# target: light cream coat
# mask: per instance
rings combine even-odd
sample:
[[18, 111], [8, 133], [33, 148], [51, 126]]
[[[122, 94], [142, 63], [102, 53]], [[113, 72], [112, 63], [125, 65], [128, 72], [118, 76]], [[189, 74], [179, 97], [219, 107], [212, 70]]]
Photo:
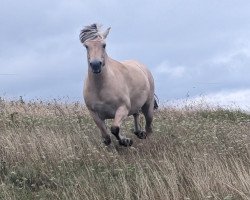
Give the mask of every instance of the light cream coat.
[[[134, 60], [119, 62], [112, 59], [108, 56], [105, 50], [105, 42], [104, 40], [108, 34], [109, 28], [102, 36], [84, 41], [84, 45], [87, 47], [88, 69], [88, 75], [85, 81], [84, 88], [84, 98], [86, 105], [96, 124], [100, 130], [105, 144], [110, 144], [111, 140], [105, 124], [105, 119], [114, 119], [113, 123], [111, 127], [111, 132], [114, 134], [121, 145], [128, 146], [132, 145], [132, 140], [121, 136], [119, 132], [122, 121], [128, 116], [133, 115], [135, 123], [135, 133], [140, 139], [144, 138], [152, 132], [151, 124], [153, 119], [154, 99], [154, 80], [149, 70], [142, 64]], [[140, 130], [140, 127], [138, 123], [138, 117], [140, 109], [143, 113], [146, 120], [146, 132]], [[97, 70], [94, 72], [95, 68], [96, 66]], [[100, 65], [95, 63], [101, 63]]]

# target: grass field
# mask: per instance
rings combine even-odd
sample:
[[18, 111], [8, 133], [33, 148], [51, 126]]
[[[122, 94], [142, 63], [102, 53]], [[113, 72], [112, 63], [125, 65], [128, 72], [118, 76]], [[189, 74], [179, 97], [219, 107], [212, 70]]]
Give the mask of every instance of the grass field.
[[232, 111], [225, 109], [202, 108], [190, 106], [182, 108], [164, 107], [155, 112], [154, 129], [154, 134], [145, 140], [140, 140], [132, 133], [133, 125], [133, 119], [129, 117], [122, 127], [123, 133], [135, 140], [131, 148], [120, 147], [112, 136], [112, 145], [107, 147], [102, 144], [99, 132], [89, 115], [85, 107], [78, 103], [38, 102], [40, 101], [26, 102], [21, 100], [11, 101], [0, 99], [0, 199], [88, 199], [93, 200], [116, 199], [127, 200], [131, 199], [154, 200], [183, 200], [215, 199], [230, 200], [250, 199], [250, 115], [240, 111]]

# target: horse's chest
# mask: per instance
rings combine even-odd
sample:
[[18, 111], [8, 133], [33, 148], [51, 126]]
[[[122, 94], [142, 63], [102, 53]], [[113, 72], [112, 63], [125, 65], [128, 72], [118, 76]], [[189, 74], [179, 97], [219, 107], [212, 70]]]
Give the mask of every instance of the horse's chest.
[[102, 118], [106, 119], [113, 118], [115, 117], [116, 109], [117, 108], [113, 105], [108, 103], [98, 102], [94, 102], [96, 103], [93, 103], [91, 107], [94, 112], [98, 113], [98, 115]]

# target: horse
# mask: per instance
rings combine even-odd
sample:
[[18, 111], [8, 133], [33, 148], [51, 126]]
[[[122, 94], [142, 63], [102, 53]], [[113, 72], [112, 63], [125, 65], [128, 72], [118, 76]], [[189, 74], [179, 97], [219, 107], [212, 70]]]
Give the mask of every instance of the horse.
[[[133, 140], [120, 134], [120, 128], [123, 120], [128, 116], [133, 115], [135, 128], [134, 132], [139, 139], [144, 139], [152, 133], [152, 125], [154, 109], [158, 107], [157, 103], [154, 96], [154, 80], [152, 75], [145, 65], [133, 60], [129, 60], [120, 62], [109, 57], [106, 51], [106, 44], [105, 40], [107, 37], [111, 28], [110, 27], [105, 31], [101, 33], [101, 25], [94, 23], [83, 28], [80, 33], [79, 37], [81, 42], [86, 48], [87, 52], [88, 72], [85, 80], [83, 92], [84, 100], [87, 108], [95, 123], [100, 130], [104, 144], [108, 146], [111, 142], [111, 138], [108, 130], [105, 124], [105, 119], [114, 119], [111, 126], [111, 132], [122, 146], [132, 146]], [[143, 113], [145, 117], [145, 131], [142, 131], [138, 120], [139, 112]]]

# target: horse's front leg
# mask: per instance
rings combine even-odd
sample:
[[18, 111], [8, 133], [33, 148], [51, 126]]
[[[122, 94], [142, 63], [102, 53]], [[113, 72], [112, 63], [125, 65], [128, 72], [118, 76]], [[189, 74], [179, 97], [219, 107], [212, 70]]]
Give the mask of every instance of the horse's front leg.
[[120, 130], [120, 127], [123, 120], [124, 119], [127, 117], [128, 113], [128, 108], [127, 110], [126, 106], [122, 106], [118, 108], [115, 114], [115, 117], [113, 123], [111, 127], [111, 133], [116, 137], [119, 142], [120, 145], [127, 146], [131, 146], [133, 142], [132, 139], [124, 137], [119, 134]]
[[105, 124], [105, 121], [100, 118], [98, 114], [90, 110], [91, 111], [89, 111], [93, 119], [97, 126], [100, 130], [103, 140], [103, 142], [105, 145], [109, 145], [111, 143], [111, 139]]

